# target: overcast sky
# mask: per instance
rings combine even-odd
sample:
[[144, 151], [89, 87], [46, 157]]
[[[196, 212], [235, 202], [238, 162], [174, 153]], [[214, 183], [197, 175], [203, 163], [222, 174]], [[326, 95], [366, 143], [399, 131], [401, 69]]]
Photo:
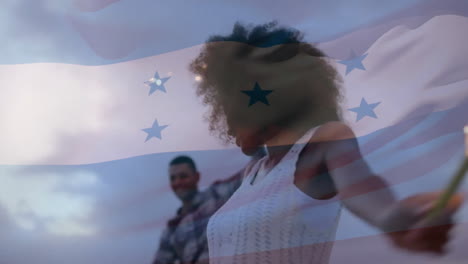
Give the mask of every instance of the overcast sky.
[[[180, 0], [164, 4], [150, 0], [127, 1], [53, 0], [23, 1], [8, 0], [0, 2], [0, 127], [0, 262], [14, 264], [95, 263], [150, 263], [157, 246], [160, 232], [179, 204], [168, 187], [167, 163], [181, 152], [193, 156], [201, 171], [203, 188], [218, 179], [230, 176], [249, 160], [232, 145], [224, 145], [208, 132], [208, 126], [202, 116], [207, 110], [194, 95], [194, 76], [189, 75], [186, 65], [198, 52], [199, 46], [211, 33], [228, 33], [234, 21], [267, 22], [274, 18], [305, 31], [307, 40], [317, 42], [334, 59], [347, 60], [353, 50], [357, 55], [368, 54], [364, 63], [366, 70], [356, 69], [347, 76], [345, 65], [333, 62], [344, 78], [345, 92], [344, 110], [358, 106], [362, 98], [381, 103], [376, 109], [377, 119], [367, 117], [357, 123], [355, 112], [345, 111], [346, 119], [359, 135], [363, 153], [375, 172], [387, 180], [399, 197], [443, 188], [463, 157], [463, 136], [460, 128], [466, 123], [467, 101], [468, 52], [466, 47], [468, 20], [465, 16], [468, 8], [462, 1], [427, 1], [407, 0], [383, 2], [370, 1], [315, 1], [269, 5], [266, 11], [264, 2], [238, 1], [227, 4], [210, 1], [185, 4], [186, 9], [180, 9]], [[337, 235], [338, 240], [374, 235], [380, 233], [343, 211]], [[417, 262], [427, 260], [392, 250], [379, 239], [373, 257], [379, 260], [389, 255], [394, 260]], [[338, 241], [332, 263], [343, 263], [363, 254], [368, 246], [358, 249]], [[460, 225], [453, 247], [457, 249], [446, 259], [459, 260], [468, 257], [461, 247], [468, 236], [467, 225]], [[156, 73], [170, 78], [166, 84], [167, 94], [159, 91], [150, 96], [144, 83]], [[146, 134], [140, 130], [151, 126], [155, 118], [168, 127], [162, 134], [162, 140], [154, 138], [145, 143]], [[466, 205], [457, 217], [460, 222], [468, 221], [468, 210]], [[363, 245], [371, 245], [373, 240], [363, 241]]]

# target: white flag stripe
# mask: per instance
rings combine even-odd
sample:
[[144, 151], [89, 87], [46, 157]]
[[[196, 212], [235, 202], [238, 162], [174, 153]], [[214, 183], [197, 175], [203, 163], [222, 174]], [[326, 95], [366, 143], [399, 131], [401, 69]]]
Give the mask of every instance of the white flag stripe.
[[[419, 107], [428, 104], [434, 104], [432, 111], [438, 111], [450, 108], [468, 98], [468, 48], [464, 43], [468, 42], [468, 36], [459, 34], [458, 30], [447, 30], [447, 28], [464, 30], [468, 28], [468, 18], [448, 15], [436, 17], [416, 29], [397, 27], [384, 34], [367, 52], [368, 55], [363, 62], [366, 68], [365, 72], [357, 69], [344, 77], [345, 83], [345, 98], [344, 111], [346, 119], [357, 135], [361, 136], [408, 118], [407, 114]], [[345, 109], [358, 106], [362, 98], [366, 98], [369, 103], [382, 102], [375, 110], [378, 119], [365, 118], [356, 123], [356, 114]], [[460, 72], [456, 79], [448, 79], [453, 72]], [[345, 71], [345, 66], [338, 64], [341, 73]], [[446, 43], [450, 43], [448, 48]]]
[[[59, 164], [90, 163], [99, 162], [158, 152], [198, 150], [224, 148], [222, 144], [208, 133], [207, 123], [203, 121], [204, 108], [196, 97], [193, 87], [194, 80], [187, 70], [188, 63], [197, 52], [198, 47], [149, 58], [106, 66], [86, 66], [55, 64], [36, 64], [0, 66], [0, 86], [5, 88], [1, 90], [0, 105], [0, 122], [7, 130], [2, 130], [0, 140], [0, 164], [36, 164], [40, 163]], [[165, 85], [167, 94], [159, 90], [148, 97], [149, 88], [143, 83], [153, 76], [157, 70], [161, 78], [171, 76]], [[154, 138], [145, 143], [146, 133], [141, 130], [150, 127], [156, 118], [160, 125], [169, 125], [162, 133], [162, 140]]]
[[[100, 162], [159, 152], [218, 149], [229, 148], [208, 132], [208, 125], [203, 119], [206, 109], [195, 95], [194, 86], [196, 81], [187, 69], [187, 64], [198, 54], [199, 46], [153, 57], [106, 66], [86, 66], [55, 64], [1, 65], [0, 124], [7, 129], [2, 130], [0, 138], [0, 164], [75, 164]], [[468, 95], [466, 76], [467, 72], [468, 50], [464, 44], [468, 39], [463, 33], [468, 26], [468, 18], [450, 15], [436, 17], [416, 29], [394, 28], [382, 36], [367, 51], [368, 56], [362, 62], [366, 70], [355, 69], [345, 76], [346, 65], [335, 63], [345, 82], [343, 112], [347, 121], [360, 136], [391, 125], [406, 118], [407, 113], [424, 104], [435, 104], [434, 110], [443, 110], [454, 106]], [[357, 106], [364, 97], [369, 104], [381, 102], [375, 109], [376, 119], [366, 117], [356, 123], [356, 113], [347, 110]], [[168, 93], [158, 90], [148, 97], [149, 88], [143, 83], [152, 77], [156, 71], [162, 77], [171, 77], [164, 85]], [[163, 139], [153, 138], [145, 143], [147, 134], [140, 129], [150, 128], [156, 118], [160, 125], [169, 125], [161, 133]], [[456, 78], [446, 79], [456, 72]], [[326, 52], [327, 43], [322, 46]], [[343, 41], [343, 49], [347, 48]]]

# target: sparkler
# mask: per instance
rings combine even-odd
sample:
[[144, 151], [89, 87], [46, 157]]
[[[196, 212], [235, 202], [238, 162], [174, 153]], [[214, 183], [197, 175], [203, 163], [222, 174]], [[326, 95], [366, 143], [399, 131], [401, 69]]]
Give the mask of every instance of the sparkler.
[[429, 213], [428, 218], [429, 221], [436, 219], [442, 212], [447, 206], [450, 200], [460, 186], [468, 170], [468, 125], [464, 127], [465, 143], [465, 156], [461, 164], [453, 177], [440, 197], [435, 204], [435, 205], [431, 212]]

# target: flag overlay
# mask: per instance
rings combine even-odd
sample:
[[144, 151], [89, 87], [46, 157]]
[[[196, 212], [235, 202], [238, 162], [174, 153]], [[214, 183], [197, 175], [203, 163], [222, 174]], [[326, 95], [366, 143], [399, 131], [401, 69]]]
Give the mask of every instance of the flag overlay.
[[[342, 110], [345, 121], [357, 135], [363, 155], [374, 171], [388, 181], [399, 197], [444, 188], [464, 154], [463, 126], [468, 122], [468, 3], [463, 0], [399, 0], [386, 2], [367, 0], [338, 1], [334, 0], [262, 1], [225, 1], [77, 0], [7, 0], [0, 3], [0, 111], [0, 249], [0, 263], [14, 264], [33, 263], [150, 263], [157, 247], [160, 233], [179, 205], [169, 187], [167, 165], [178, 153], [193, 156], [202, 175], [201, 182], [204, 188], [216, 180], [227, 178], [244, 166], [249, 160], [234, 145], [224, 144], [209, 132], [205, 116], [207, 109], [195, 93], [195, 85], [199, 79], [188, 71], [188, 65], [197, 56], [204, 41], [212, 34], [229, 34], [235, 22], [264, 23], [276, 20], [282, 25], [294, 27], [304, 32], [306, 41], [314, 43], [328, 55], [344, 80]], [[330, 263], [465, 263], [468, 253], [463, 249], [468, 241], [468, 209], [465, 205], [458, 215], [450, 254], [441, 258], [425, 255], [414, 255], [393, 248], [378, 231], [368, 226], [347, 212], [342, 213]]]

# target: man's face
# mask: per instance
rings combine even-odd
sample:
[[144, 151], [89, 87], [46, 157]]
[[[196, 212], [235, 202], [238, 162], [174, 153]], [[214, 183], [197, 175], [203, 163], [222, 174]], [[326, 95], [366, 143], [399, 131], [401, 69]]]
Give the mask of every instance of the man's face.
[[171, 187], [175, 194], [180, 200], [185, 201], [190, 200], [196, 192], [199, 179], [199, 173], [194, 170], [189, 164], [185, 163], [177, 164], [169, 166], [169, 174]]

